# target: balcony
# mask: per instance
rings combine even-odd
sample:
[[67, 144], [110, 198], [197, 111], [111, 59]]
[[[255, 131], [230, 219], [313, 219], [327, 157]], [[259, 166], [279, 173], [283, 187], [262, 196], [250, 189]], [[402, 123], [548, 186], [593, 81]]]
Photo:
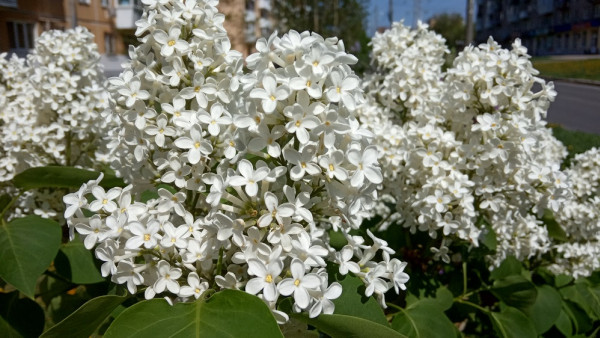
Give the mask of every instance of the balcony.
[[124, 1], [120, 0], [116, 6], [115, 10], [116, 18], [115, 23], [117, 29], [135, 29], [136, 27], [135, 22], [140, 19], [143, 11], [141, 6], [139, 5], [137, 1]]
[[0, 7], [8, 7], [17, 8], [17, 0], [0, 0]]
[[260, 9], [265, 9], [269, 11], [271, 10], [271, 2], [268, 0], [257, 0], [256, 3], [257, 7]]

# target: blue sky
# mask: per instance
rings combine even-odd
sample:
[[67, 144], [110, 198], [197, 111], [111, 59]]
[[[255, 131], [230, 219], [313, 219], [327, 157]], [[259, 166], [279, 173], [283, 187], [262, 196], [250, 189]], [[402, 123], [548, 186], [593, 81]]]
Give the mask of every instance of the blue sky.
[[[464, 17], [466, 10], [466, 6], [467, 0], [421, 0], [421, 11], [420, 19], [424, 21], [437, 14], [446, 12], [451, 13], [460, 13]], [[369, 17], [367, 22], [368, 32], [369, 36], [373, 35], [376, 28], [380, 26], [388, 26], [388, 8], [389, 0], [370, 0], [369, 13]], [[413, 0], [393, 0], [393, 9], [394, 21], [399, 21], [403, 18], [406, 25], [413, 25]]]

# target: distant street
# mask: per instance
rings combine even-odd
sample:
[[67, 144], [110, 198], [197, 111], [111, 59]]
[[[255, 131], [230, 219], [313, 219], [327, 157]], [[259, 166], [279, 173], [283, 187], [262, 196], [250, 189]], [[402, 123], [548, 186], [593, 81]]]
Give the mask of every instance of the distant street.
[[551, 103], [548, 114], [548, 121], [552, 123], [557, 123], [568, 129], [600, 134], [600, 86], [587, 85], [558, 81], [554, 81], [555, 89], [558, 94], [555, 101]]

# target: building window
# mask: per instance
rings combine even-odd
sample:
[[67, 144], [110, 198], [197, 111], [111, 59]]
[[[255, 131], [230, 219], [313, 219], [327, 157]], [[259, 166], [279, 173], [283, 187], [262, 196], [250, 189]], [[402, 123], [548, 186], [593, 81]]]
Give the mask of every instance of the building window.
[[108, 7], [108, 0], [102, 0], [101, 3], [102, 7]]
[[112, 34], [108, 33], [104, 33], [104, 40], [105, 50], [105, 54], [111, 54], [111, 55], [115, 53], [115, 49], [114, 45], [115, 45], [114, 41], [114, 37]]
[[91, 2], [91, 0], [79, 0], [79, 3], [84, 4], [85, 4], [89, 5]]
[[10, 7], [17, 8], [17, 0], [0, 0], [0, 6], [6, 7]]
[[35, 23], [13, 22], [7, 22], [7, 27], [9, 38], [9, 44], [11, 49], [34, 49], [35, 36], [34, 31], [35, 27]]

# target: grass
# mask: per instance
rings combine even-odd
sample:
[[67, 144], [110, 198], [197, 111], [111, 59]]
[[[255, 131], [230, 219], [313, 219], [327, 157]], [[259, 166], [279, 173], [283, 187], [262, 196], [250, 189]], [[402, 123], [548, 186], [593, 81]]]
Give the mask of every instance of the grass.
[[534, 67], [540, 71], [540, 76], [544, 77], [559, 78], [570, 78], [594, 80], [600, 81], [600, 59], [570, 60], [557, 60], [549, 58], [534, 58], [533, 63]]
[[575, 154], [586, 152], [585, 151], [594, 147], [600, 148], [600, 135], [576, 131], [567, 130], [557, 125], [549, 124], [553, 131], [553, 135], [565, 145], [569, 153], [563, 165], [568, 165]]

